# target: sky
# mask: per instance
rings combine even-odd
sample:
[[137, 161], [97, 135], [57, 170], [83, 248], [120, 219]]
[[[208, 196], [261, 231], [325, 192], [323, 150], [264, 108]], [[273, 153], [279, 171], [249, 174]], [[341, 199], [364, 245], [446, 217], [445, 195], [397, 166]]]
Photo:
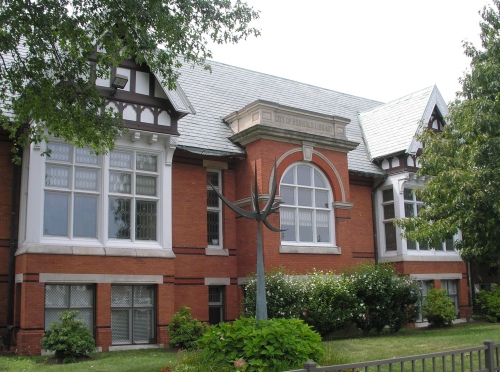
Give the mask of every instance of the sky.
[[468, 41], [480, 47], [479, 12], [486, 4], [490, 4], [488, 0], [303, 0], [245, 0], [248, 4], [261, 12], [260, 18], [251, 24], [261, 30], [261, 36], [251, 38], [234, 45], [212, 45], [213, 60], [248, 69], [383, 102], [388, 102], [432, 85], [437, 85], [446, 102], [453, 100], [456, 92], [462, 89], [458, 80], [469, 67], [470, 60], [464, 55], [462, 41]]

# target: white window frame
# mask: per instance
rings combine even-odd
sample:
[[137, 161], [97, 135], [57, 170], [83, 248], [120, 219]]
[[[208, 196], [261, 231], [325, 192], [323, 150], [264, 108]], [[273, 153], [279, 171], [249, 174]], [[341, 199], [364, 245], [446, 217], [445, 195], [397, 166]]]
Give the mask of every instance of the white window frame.
[[[157, 155], [157, 235], [155, 241], [144, 240], [108, 239], [109, 177], [109, 155], [99, 156], [99, 165], [100, 169], [98, 193], [99, 194], [97, 220], [97, 238], [84, 238], [49, 236], [43, 234], [44, 218], [45, 166], [52, 162], [40, 154], [47, 150], [45, 142], [39, 145], [32, 144], [26, 148], [23, 157], [23, 174], [29, 173], [29, 177], [23, 177], [21, 188], [23, 192], [21, 199], [20, 231], [19, 236], [20, 241], [18, 252], [81, 254], [107, 254], [104, 248], [122, 248], [122, 251], [115, 251], [114, 255], [130, 255], [127, 250], [153, 249], [158, 250], [158, 255], [162, 257], [174, 257], [172, 250], [172, 225], [171, 220], [172, 196], [172, 170], [171, 156], [175, 147], [174, 143], [169, 145], [169, 136], [160, 141], [149, 142], [148, 137], [144, 136], [132, 141], [127, 138], [118, 138], [115, 142], [115, 150], [132, 151]], [[60, 140], [53, 138], [49, 138], [50, 142], [60, 142]]]
[[[293, 210], [295, 218], [295, 240], [283, 240], [283, 232], [281, 236], [281, 242], [280, 253], [340, 253], [339, 249], [324, 252], [314, 251], [314, 248], [337, 248], [336, 243], [334, 214], [332, 206], [333, 202], [333, 191], [328, 179], [325, 175], [323, 171], [313, 164], [308, 162], [295, 162], [288, 167], [284, 172], [279, 185], [280, 191], [280, 195], [283, 196], [283, 187], [294, 188], [294, 198], [297, 202], [297, 205], [288, 205], [284, 203], [280, 205], [280, 215], [285, 210]], [[310, 168], [311, 172], [311, 180], [314, 181], [314, 172], [318, 172], [326, 187], [321, 187], [314, 185], [309, 186], [305, 185], [298, 185], [296, 171], [294, 173], [294, 183], [284, 183], [283, 179], [290, 170], [300, 166], [304, 166]], [[310, 210], [313, 212], [312, 225], [313, 242], [300, 241], [298, 224], [299, 218], [298, 214], [300, 209], [305, 210]], [[325, 242], [318, 242], [317, 231], [316, 227], [317, 221], [317, 211], [328, 212], [329, 236], [329, 240]], [[299, 189], [310, 189], [312, 197], [312, 206], [302, 206], [298, 204], [298, 194]], [[327, 191], [327, 202], [325, 207], [319, 207], [315, 205], [315, 190]], [[303, 247], [307, 250], [305, 250], [287, 249], [290, 247]], [[283, 224], [280, 216], [280, 226]], [[306, 251], [310, 248], [310, 252]]]
[[[207, 224], [208, 222], [208, 212], [214, 212], [218, 213], [218, 227], [219, 229], [218, 234], [219, 238], [217, 243], [212, 241], [212, 245], [208, 240], [208, 224], [207, 227], [207, 248], [212, 249], [223, 249], [223, 207], [222, 200], [217, 196], [218, 206], [209, 206], [207, 197]], [[208, 174], [213, 173], [217, 174], [218, 178], [218, 186], [214, 185], [214, 187], [221, 195], [223, 194], [222, 183], [222, 171], [219, 169], [207, 168], [206, 171], [208, 181]], [[206, 182], [207, 193], [212, 190], [212, 187]]]
[[[382, 238], [381, 240], [383, 243], [384, 252], [388, 254], [393, 254], [397, 253], [398, 249], [398, 240], [397, 227], [394, 226], [392, 218], [385, 218], [385, 206], [392, 205], [394, 217], [395, 219], [397, 216], [397, 212], [395, 200], [396, 199], [394, 190], [391, 186], [390, 188], [384, 188], [380, 190], [380, 195], [381, 201], [380, 205], [381, 211], [381, 234]], [[395, 244], [396, 244], [395, 249], [387, 250], [387, 245], [386, 226], [389, 225], [394, 228], [396, 237]], [[392, 199], [390, 200], [384, 201], [384, 192], [386, 192], [389, 191], [392, 193]]]

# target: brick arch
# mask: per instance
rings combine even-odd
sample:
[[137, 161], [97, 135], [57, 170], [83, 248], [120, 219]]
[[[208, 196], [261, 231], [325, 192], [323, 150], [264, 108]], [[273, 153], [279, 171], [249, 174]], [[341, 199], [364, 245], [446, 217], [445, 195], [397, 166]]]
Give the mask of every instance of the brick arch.
[[[346, 202], [345, 189], [339, 173], [331, 161], [321, 153], [313, 149], [313, 155], [311, 163], [321, 169], [330, 182], [334, 196], [334, 200], [338, 200], [339, 195], [342, 202]], [[286, 152], [276, 161], [277, 173], [281, 176], [285, 170], [293, 163], [303, 161], [302, 152], [302, 148], [296, 148]], [[272, 187], [272, 179], [274, 175], [274, 169], [269, 177], [269, 191]]]

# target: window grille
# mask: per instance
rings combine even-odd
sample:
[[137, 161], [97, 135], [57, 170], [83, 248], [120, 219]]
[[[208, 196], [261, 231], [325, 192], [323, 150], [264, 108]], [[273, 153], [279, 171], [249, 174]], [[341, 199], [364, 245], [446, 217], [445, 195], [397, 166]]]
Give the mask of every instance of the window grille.
[[222, 216], [222, 202], [210, 184], [211, 183], [218, 192], [222, 194], [221, 181], [221, 171], [208, 171], [207, 174], [207, 244], [210, 246], [222, 246], [221, 238]]
[[45, 330], [49, 329], [51, 324], [59, 320], [60, 315], [65, 311], [72, 310], [78, 311], [78, 318], [82, 319], [87, 327], [93, 332], [94, 324], [94, 285], [75, 285], [53, 284], [45, 284]]
[[218, 324], [224, 321], [224, 287], [214, 286], [209, 286], [209, 322], [211, 325]]
[[137, 344], [155, 343], [155, 286], [147, 286], [139, 285], [135, 286], [129, 285], [113, 285], [111, 289], [111, 317], [112, 339], [113, 345]]

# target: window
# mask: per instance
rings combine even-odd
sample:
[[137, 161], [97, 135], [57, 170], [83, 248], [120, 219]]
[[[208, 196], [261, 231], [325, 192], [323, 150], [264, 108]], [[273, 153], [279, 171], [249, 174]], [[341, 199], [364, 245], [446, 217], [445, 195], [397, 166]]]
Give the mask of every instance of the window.
[[79, 148], [64, 143], [52, 142], [47, 145], [51, 155], [45, 159], [43, 225], [43, 234], [46, 238], [63, 237], [73, 240], [100, 240], [104, 243], [109, 240], [120, 241], [127, 240], [131, 242], [142, 241], [158, 241], [160, 186], [159, 155], [135, 150], [114, 150], [106, 157], [94, 155], [86, 148]]
[[218, 286], [209, 286], [209, 322], [211, 325], [218, 324], [224, 321], [224, 287]]
[[303, 244], [327, 244], [331, 245], [334, 241], [333, 237], [334, 233], [333, 228], [333, 213], [331, 207], [333, 199], [331, 190], [328, 182], [325, 176], [316, 168], [310, 165], [299, 163], [291, 167], [284, 173], [280, 185], [280, 194], [283, 198], [283, 203], [280, 207], [281, 229], [286, 230], [281, 233], [281, 242]]
[[221, 231], [222, 223], [222, 202], [210, 184], [210, 182], [219, 193], [222, 193], [221, 186], [221, 171], [208, 171], [207, 174], [207, 241], [209, 246], [221, 247], [222, 243], [221, 239], [222, 235]]
[[445, 290], [447, 295], [452, 301], [455, 307], [457, 318], [459, 314], [458, 292], [458, 281], [456, 280], [441, 280], [441, 289]]
[[45, 167], [44, 217], [43, 232], [44, 236], [57, 236], [73, 238], [97, 238], [98, 231], [97, 226], [98, 206], [100, 194], [100, 183], [101, 171], [98, 157], [85, 148], [75, 148], [71, 145], [59, 143], [49, 143], [48, 148], [51, 152], [50, 157], [47, 157]]
[[116, 239], [145, 240], [157, 240], [157, 234], [158, 175], [157, 162], [157, 156], [133, 151], [112, 151], [110, 155], [109, 172], [109, 203], [108, 226], [108, 237]]
[[[417, 196], [412, 189], [404, 188], [404, 195], [405, 217], [411, 217], [418, 216], [421, 210], [425, 208], [424, 204]], [[455, 251], [453, 237], [447, 237], [445, 241], [437, 244], [436, 246], [430, 247], [428, 242], [423, 242], [419, 243], [412, 241], [407, 240], [407, 249], [417, 251], [427, 251], [430, 249], [434, 249], [437, 251], [446, 251], [450, 252]]]
[[64, 311], [73, 310], [78, 310], [78, 318], [82, 319], [89, 329], [93, 332], [94, 324], [94, 289], [93, 285], [74, 285], [52, 284], [45, 284], [45, 330], [49, 329], [51, 324], [59, 320], [59, 317]]
[[419, 313], [418, 315], [417, 322], [422, 322], [426, 320], [423, 316], [422, 313], [423, 305], [428, 291], [433, 288], [433, 281], [429, 280], [423, 280], [417, 282], [419, 287], [420, 293]]
[[150, 285], [113, 285], [111, 288], [111, 318], [112, 340], [112, 345], [135, 344], [146, 344], [155, 342], [155, 287]]
[[385, 236], [385, 247], [386, 251], [397, 251], [396, 228], [393, 223], [393, 219], [395, 218], [394, 197], [393, 189], [382, 190], [382, 201], [383, 217], [383, 221]]

